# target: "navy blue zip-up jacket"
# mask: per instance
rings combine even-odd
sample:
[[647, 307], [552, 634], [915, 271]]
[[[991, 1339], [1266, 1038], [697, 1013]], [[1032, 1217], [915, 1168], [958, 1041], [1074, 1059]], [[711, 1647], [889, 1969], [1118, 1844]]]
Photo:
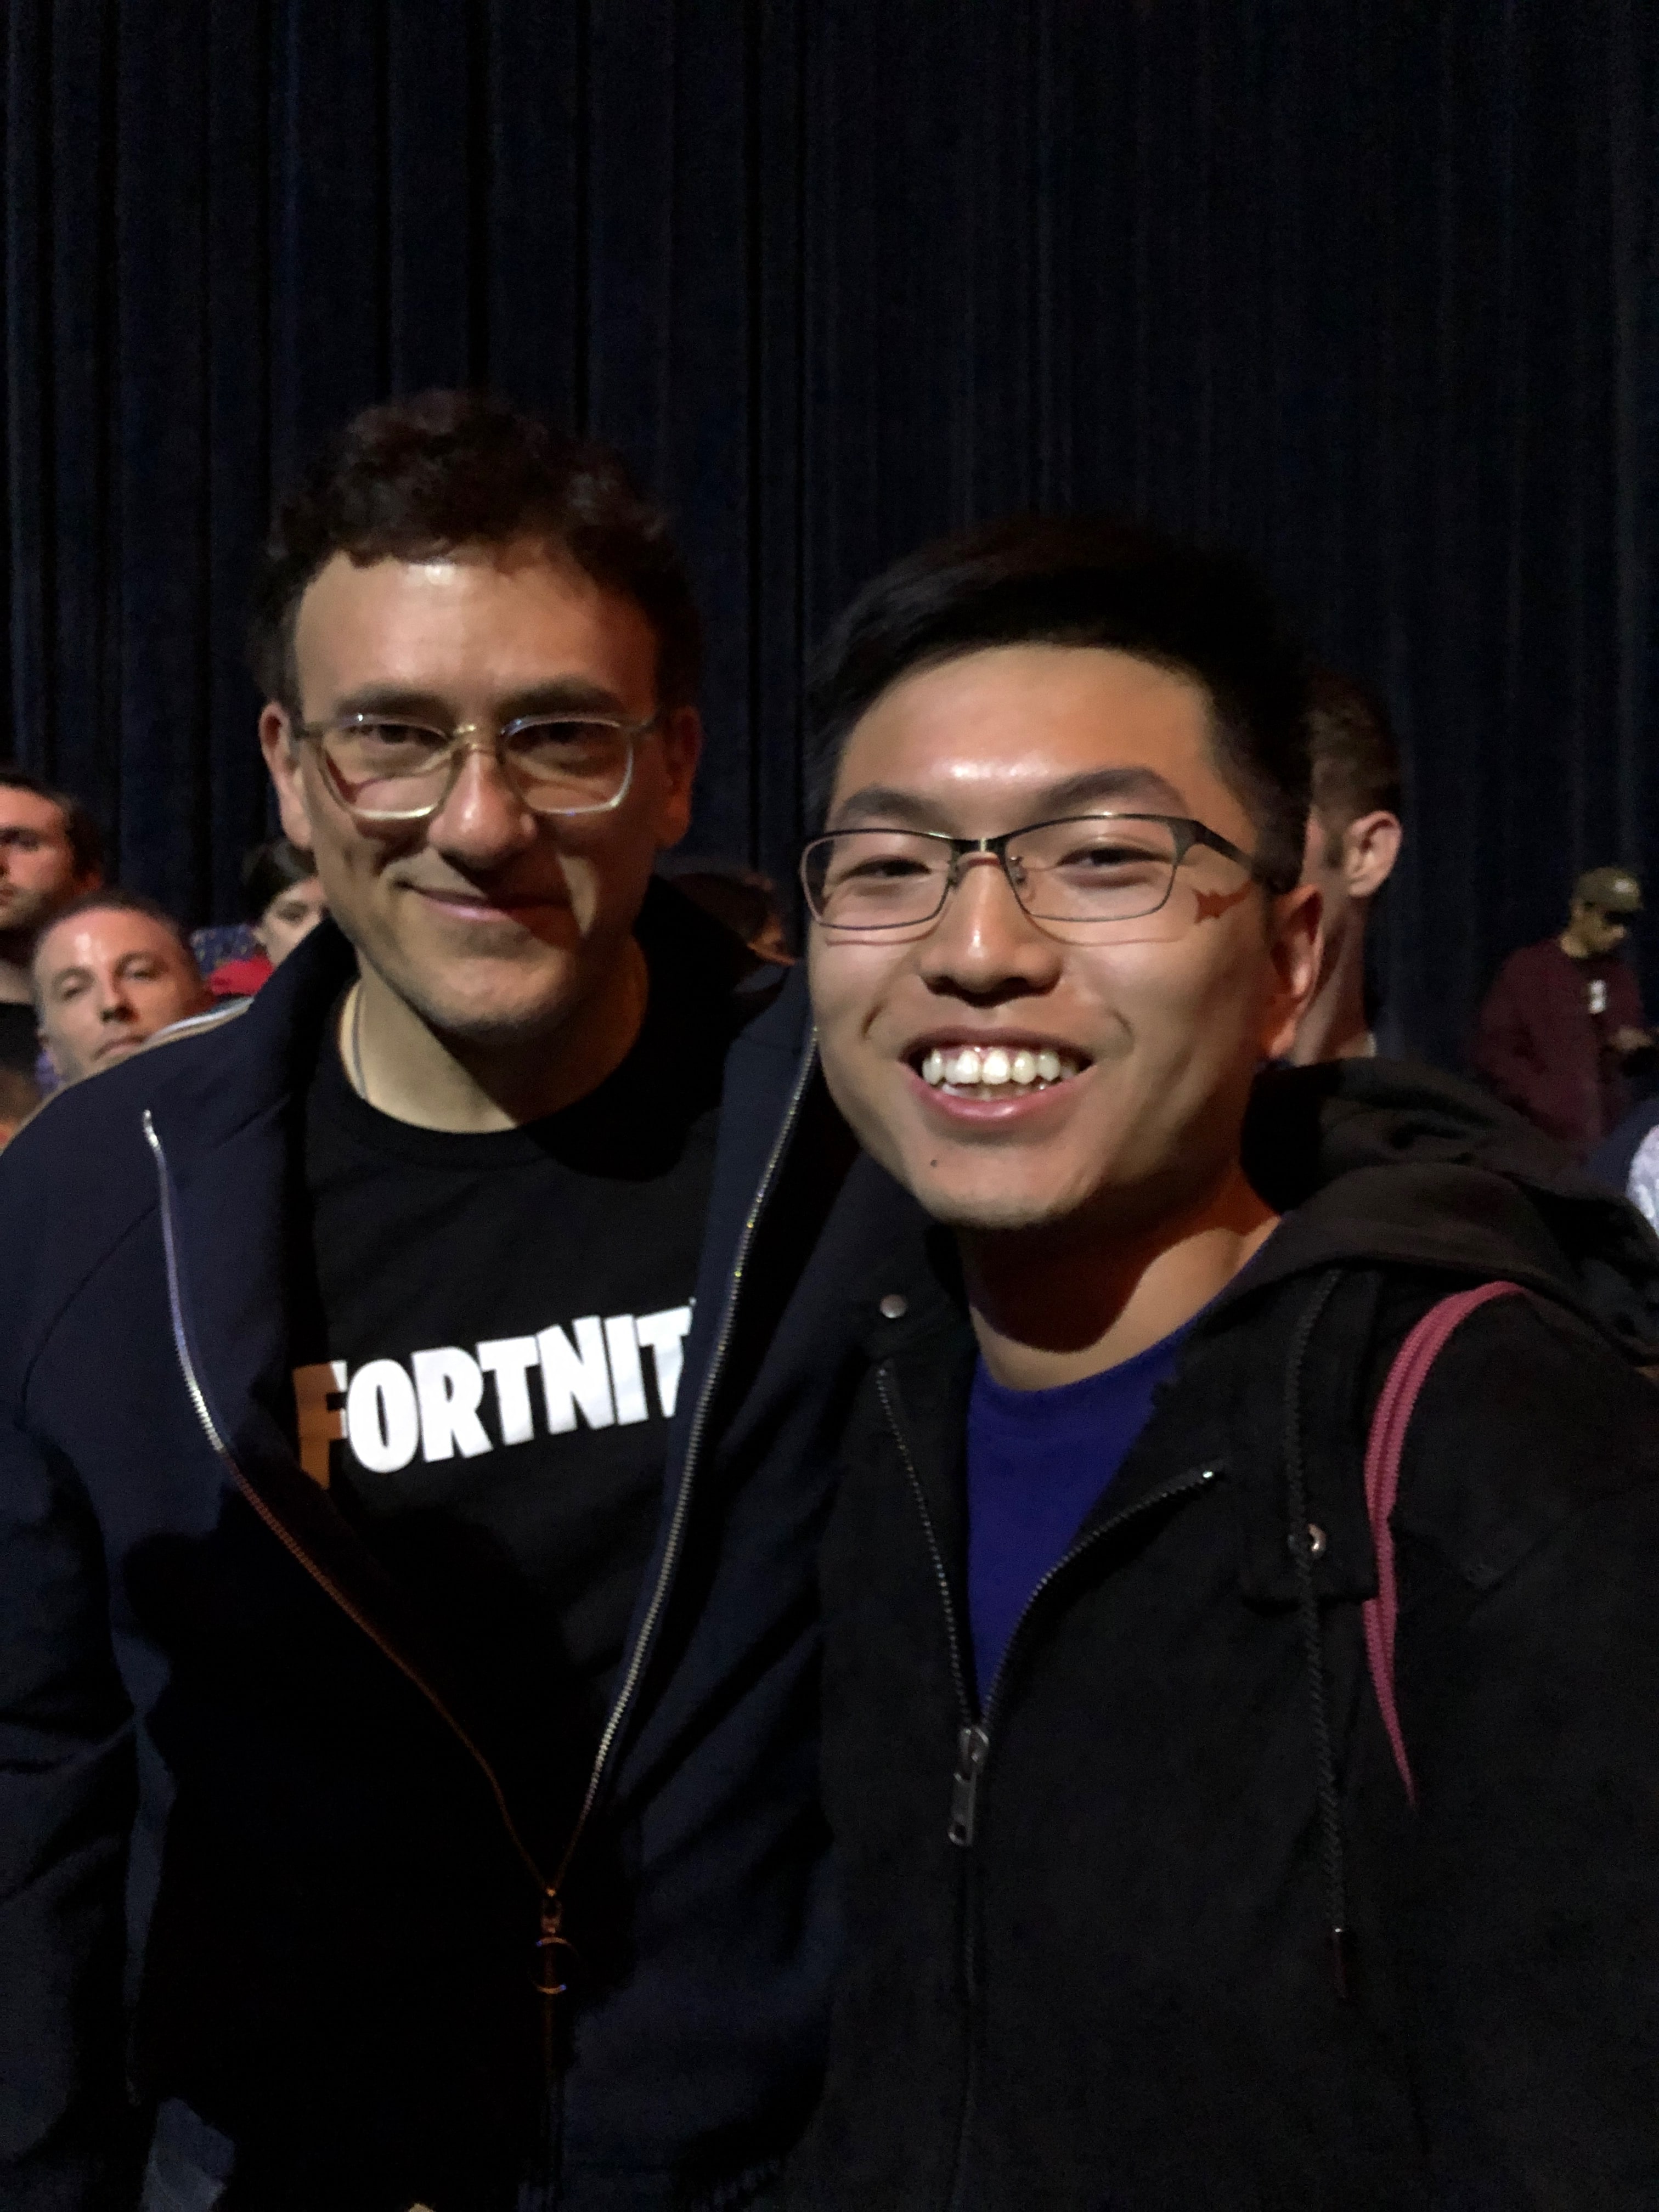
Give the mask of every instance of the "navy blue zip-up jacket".
[[[692, 994], [732, 1037], [696, 1316], [665, 1470], [663, 1516], [599, 1765], [550, 1785], [588, 1816], [568, 1871], [524, 1840], [540, 1832], [559, 1729], [467, 1710], [420, 1618], [296, 1462], [286, 1336], [289, 1231], [307, 1085], [352, 958], [331, 925], [297, 951], [244, 1015], [144, 1053], [57, 1099], [0, 1158], [0, 2200], [12, 2212], [80, 2212], [136, 2203], [147, 2154], [225, 2180], [227, 2206], [471, 2212], [513, 2203], [523, 2174], [572, 2212], [743, 2203], [796, 2133], [817, 2087], [831, 1941], [815, 1777], [815, 1557], [861, 1322], [844, 1284], [864, 1279], [906, 1202], [853, 1148], [815, 1073], [804, 993], [738, 979], [733, 939], [659, 886], [639, 925], [655, 990]], [[550, 2017], [534, 1991], [538, 1936], [557, 1927], [575, 1948], [570, 1997]]]

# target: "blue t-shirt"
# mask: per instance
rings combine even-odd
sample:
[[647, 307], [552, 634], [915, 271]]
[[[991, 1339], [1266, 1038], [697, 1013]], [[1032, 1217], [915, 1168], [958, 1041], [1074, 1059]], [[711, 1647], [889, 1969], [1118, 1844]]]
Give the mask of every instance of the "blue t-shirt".
[[1037, 1584], [1068, 1549], [1079, 1528], [1116, 1473], [1149, 1418], [1154, 1391], [1170, 1376], [1193, 1322], [1117, 1366], [1075, 1382], [1046, 1389], [1022, 1390], [997, 1383], [979, 1361], [971, 1388], [967, 1432], [969, 1611], [980, 1697], [983, 1704], [1014, 1627]]

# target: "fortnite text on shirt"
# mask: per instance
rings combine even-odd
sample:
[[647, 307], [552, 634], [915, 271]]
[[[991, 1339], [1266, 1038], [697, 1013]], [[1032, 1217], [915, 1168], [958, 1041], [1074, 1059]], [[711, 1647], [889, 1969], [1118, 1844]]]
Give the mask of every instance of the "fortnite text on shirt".
[[532, 1441], [537, 1434], [550, 1437], [671, 1418], [676, 1406], [692, 1307], [688, 1304], [645, 1314], [588, 1315], [528, 1334], [483, 1340], [471, 1348], [448, 1344], [415, 1351], [404, 1359], [380, 1356], [350, 1369], [343, 1358], [305, 1365], [294, 1370], [301, 1462], [323, 1488], [330, 1485], [331, 1445], [341, 1441], [360, 1468], [374, 1474], [395, 1474], [419, 1457], [426, 1462], [477, 1457]]

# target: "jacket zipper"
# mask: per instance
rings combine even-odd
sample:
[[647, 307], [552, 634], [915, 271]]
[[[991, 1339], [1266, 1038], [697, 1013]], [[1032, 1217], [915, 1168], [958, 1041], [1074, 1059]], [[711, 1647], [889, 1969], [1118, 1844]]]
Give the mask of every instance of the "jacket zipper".
[[[1109, 1517], [1069, 1549], [1038, 1581], [1015, 1623], [981, 1710], [976, 1711], [969, 1691], [962, 1637], [943, 1551], [890, 1388], [890, 1368], [884, 1364], [877, 1374], [877, 1389], [919, 1512], [945, 1618], [950, 1667], [958, 1708], [956, 1764], [952, 1777], [947, 1837], [951, 1844], [969, 1851], [977, 1833], [980, 1790], [992, 1747], [991, 1722], [998, 1706], [1012, 1656], [1039, 1603], [1055, 1580], [1100, 1541], [1146, 1514], [1208, 1486], [1218, 1476], [1214, 1467], [1194, 1470]], [[951, 2181], [945, 2202], [950, 2212], [961, 2212], [966, 2186], [968, 2151], [976, 2087], [978, 1966], [972, 1887], [963, 1898], [963, 1978], [969, 2010], [969, 2052]], [[964, 1863], [971, 1878], [972, 1860]]]
[[562, 1932], [562, 1885], [598, 1797], [605, 1771], [639, 1683], [682, 1547], [696, 1462], [732, 1330], [741, 1280], [756, 1230], [817, 1062], [816, 1046], [808, 1048], [747, 1215], [733, 1261], [714, 1350], [694, 1414], [672, 1518], [656, 1583], [622, 1685], [605, 1727], [574, 1828], [550, 1882], [520, 1834], [498, 1778], [485, 1755], [441, 1696], [304, 1548], [242, 1472], [219, 1428], [199, 1377], [185, 1322], [180, 1262], [170, 1175], [163, 1146], [148, 1108], [141, 1123], [156, 1165], [173, 1344], [187, 1392], [210, 1447], [257, 1516], [337, 1607], [416, 1688], [474, 1760], [489, 1788], [509, 1842], [536, 1884], [539, 1898], [538, 1927], [533, 1947], [532, 1986], [544, 2002], [544, 2039], [551, 2049], [551, 2012], [566, 1989], [562, 1962], [570, 1947]]
[[1193, 1470], [1114, 1514], [1089, 1532], [1047, 1571], [1032, 1590], [1013, 1627], [982, 1708], [976, 1711], [968, 1690], [963, 1642], [942, 1549], [910, 1449], [896, 1412], [890, 1384], [890, 1369], [884, 1364], [878, 1372], [877, 1387], [922, 1524], [945, 1622], [950, 1666], [959, 1714], [957, 1769], [953, 1776], [949, 1840], [963, 1847], [972, 1845], [976, 1827], [978, 1789], [990, 1749], [989, 1723], [999, 1704], [1011, 1660], [1033, 1613], [1053, 1583], [1098, 1542], [1156, 1508], [1207, 1486], [1218, 1477], [1214, 1467]]
[[817, 1060], [816, 1041], [807, 1049], [742, 1227], [727, 1283], [724, 1305], [713, 1352], [694, 1412], [674, 1509], [655, 1585], [623, 1680], [600, 1739], [585, 1797], [555, 1880], [561, 1886], [596, 1803], [607, 1765], [641, 1681], [678, 1559], [688, 1518], [696, 1464], [732, 1333], [741, 1284], [757, 1227], [768, 1200]]
[[500, 1782], [485, 1755], [441, 1696], [302, 1547], [245, 1475], [219, 1429], [198, 1376], [184, 1319], [181, 1279], [169, 1176], [164, 1150], [148, 1109], [143, 1115], [143, 1128], [157, 1164], [172, 1330], [175, 1352], [190, 1398], [210, 1444], [255, 1513], [331, 1600], [417, 1689], [473, 1759], [489, 1784], [511, 1844], [544, 1894], [543, 1935], [549, 1933], [550, 1907], [556, 1936], [557, 1901], [514, 1824]]
[[1218, 1469], [1207, 1467], [1174, 1479], [1153, 1492], [1120, 1510], [1093, 1528], [1049, 1568], [1034, 1588], [1011, 1633], [986, 1699], [976, 1733], [985, 1740], [972, 1771], [967, 1833], [956, 1840], [967, 1846], [973, 1843], [977, 1787], [990, 1747], [989, 1723], [1000, 1703], [1010, 1662], [1034, 1612], [1052, 1584], [1098, 1543], [1138, 1518], [1174, 1501], [1208, 1487], [1218, 1477]]

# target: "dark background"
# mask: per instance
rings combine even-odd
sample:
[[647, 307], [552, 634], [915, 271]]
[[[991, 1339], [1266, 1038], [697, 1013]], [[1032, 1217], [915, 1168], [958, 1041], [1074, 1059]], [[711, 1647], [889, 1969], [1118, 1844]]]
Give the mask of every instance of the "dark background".
[[249, 559], [273, 493], [323, 434], [368, 399], [438, 382], [482, 381], [617, 442], [680, 520], [711, 621], [710, 756], [694, 842], [788, 872], [799, 827], [796, 702], [804, 647], [872, 569], [942, 526], [1025, 504], [1109, 506], [1238, 542], [1261, 559], [1322, 654], [1380, 688], [1399, 721], [1412, 769], [1408, 842], [1383, 941], [1393, 1003], [1429, 1050], [1455, 1058], [1477, 994], [1503, 952], [1557, 926], [1575, 872], [1613, 858], [1659, 872], [1648, 719], [1655, 706], [1656, 9], [1644, 0], [5, 0], [2, 702], [19, 756], [93, 798], [117, 834], [122, 875], [196, 921], [234, 912], [236, 860], [265, 821], [240, 629]]

